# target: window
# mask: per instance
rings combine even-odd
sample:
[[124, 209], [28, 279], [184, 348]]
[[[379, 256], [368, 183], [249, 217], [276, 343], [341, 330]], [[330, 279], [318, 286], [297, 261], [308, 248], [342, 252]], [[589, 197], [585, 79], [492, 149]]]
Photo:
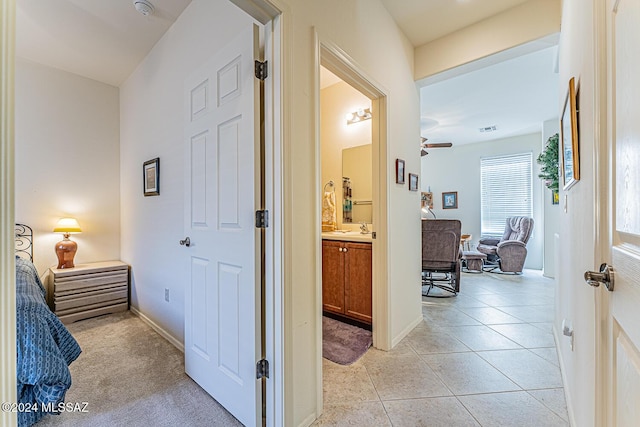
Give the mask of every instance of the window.
[[532, 217], [532, 153], [485, 158], [481, 158], [481, 235], [500, 237], [504, 234], [506, 217], [515, 216], [527, 216]]

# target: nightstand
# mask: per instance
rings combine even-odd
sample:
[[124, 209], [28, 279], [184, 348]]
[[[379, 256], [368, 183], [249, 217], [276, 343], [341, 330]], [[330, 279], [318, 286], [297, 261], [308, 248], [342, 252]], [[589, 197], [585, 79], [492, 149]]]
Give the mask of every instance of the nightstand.
[[76, 264], [75, 268], [65, 269], [51, 268], [48, 285], [48, 301], [55, 314], [60, 318], [63, 323], [71, 323], [75, 321], [106, 314], [129, 310], [129, 266], [121, 261], [107, 261], [82, 264]]

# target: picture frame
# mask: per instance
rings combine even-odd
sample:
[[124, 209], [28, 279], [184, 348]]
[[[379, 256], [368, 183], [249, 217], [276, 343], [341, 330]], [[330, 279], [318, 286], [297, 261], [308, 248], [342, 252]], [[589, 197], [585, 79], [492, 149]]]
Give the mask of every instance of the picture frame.
[[405, 182], [405, 161], [401, 159], [396, 159], [396, 183], [399, 184], [404, 184]]
[[433, 193], [431, 192], [422, 192], [421, 195], [422, 208], [428, 207], [429, 209], [433, 209]]
[[442, 195], [442, 203], [443, 209], [457, 209], [458, 207], [458, 194], [457, 190], [452, 192], [443, 192]]
[[160, 190], [159, 186], [160, 182], [160, 158], [156, 158], [143, 162], [143, 192], [144, 196], [157, 196], [160, 194]]
[[409, 178], [409, 190], [412, 191], [416, 191], [418, 190], [419, 176], [416, 174], [410, 173], [408, 174]]
[[575, 78], [572, 77], [569, 81], [567, 93], [562, 111], [560, 123], [561, 135], [561, 147], [563, 188], [565, 191], [572, 187], [580, 178], [578, 124], [577, 98], [576, 93]]
[[552, 205], [559, 205], [559, 193], [557, 190], [553, 190], [552, 193]]

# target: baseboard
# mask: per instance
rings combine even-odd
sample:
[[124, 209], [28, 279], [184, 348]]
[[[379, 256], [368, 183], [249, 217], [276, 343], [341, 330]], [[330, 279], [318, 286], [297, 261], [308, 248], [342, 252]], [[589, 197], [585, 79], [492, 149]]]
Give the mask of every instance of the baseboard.
[[313, 423], [318, 417], [315, 413], [313, 413], [303, 420], [299, 425], [299, 427], [308, 427], [312, 425]]
[[131, 305], [130, 311], [144, 322], [150, 326], [151, 328], [179, 350], [184, 354], [184, 344], [177, 339], [164, 329], [137, 309]]
[[392, 348], [394, 347], [403, 339], [419, 324], [423, 321], [422, 311], [419, 317], [412, 322], [398, 335], [392, 339]]
[[561, 342], [556, 327], [555, 322], [553, 328], [553, 334], [556, 346], [556, 353], [559, 361], [565, 399], [569, 421], [570, 426], [576, 426], [574, 414], [573, 409], [573, 404], [571, 399], [571, 395], [570, 391], [567, 386], [567, 381], [564, 361], [562, 357], [562, 353], [559, 351]]

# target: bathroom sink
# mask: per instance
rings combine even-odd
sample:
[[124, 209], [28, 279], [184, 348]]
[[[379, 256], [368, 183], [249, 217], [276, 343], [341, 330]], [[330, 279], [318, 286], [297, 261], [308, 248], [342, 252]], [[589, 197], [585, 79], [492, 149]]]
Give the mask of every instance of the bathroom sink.
[[335, 230], [337, 231], [325, 232], [322, 233], [323, 238], [333, 240], [357, 241], [364, 242], [371, 242], [372, 237], [371, 232], [364, 234], [359, 231], [355, 230]]

